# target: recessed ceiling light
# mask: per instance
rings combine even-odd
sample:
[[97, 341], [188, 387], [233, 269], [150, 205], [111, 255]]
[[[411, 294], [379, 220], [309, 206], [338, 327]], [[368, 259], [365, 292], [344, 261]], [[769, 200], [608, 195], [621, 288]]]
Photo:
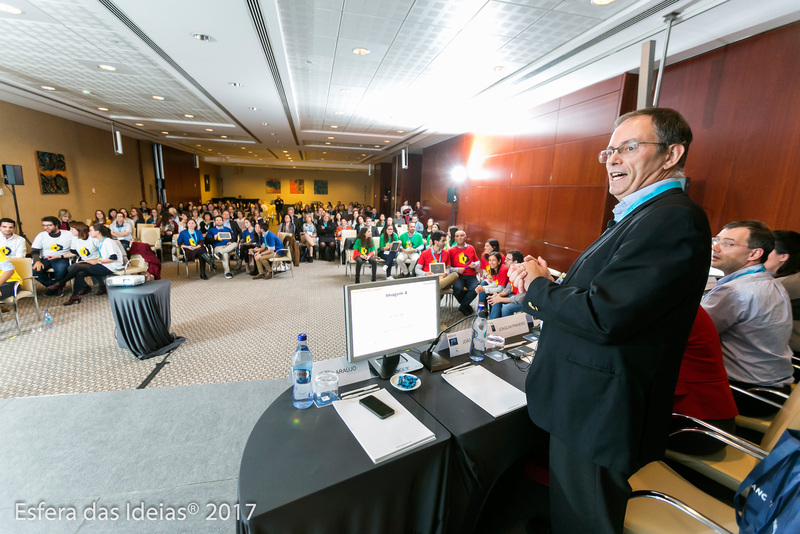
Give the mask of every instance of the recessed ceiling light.
[[404, 131], [402, 130], [398, 130], [397, 133], [400, 134], [404, 133]]
[[92, 93], [92, 92], [88, 90], [84, 90], [81, 92], [85, 95], [91, 95]]
[[249, 108], [251, 111], [255, 111], [259, 108], [255, 107], [250, 107]]
[[144, 124], [142, 123], [135, 123], [136, 126], [144, 126]]
[[209, 148], [208, 150], [207, 148], [207, 151], [211, 151], [213, 150]]
[[184, 117], [187, 118], [194, 118], [194, 115], [190, 114], [185, 114]]
[[170, 133], [167, 131], [163, 131], [160, 133], [167, 135]]
[[287, 150], [283, 150], [283, 153], [288, 153], [288, 151]]
[[331, 145], [331, 143], [329, 142], [325, 142], [326, 145]]
[[0, 12], [2, 12], [14, 15], [19, 15], [23, 13], [24, 12], [20, 9], [15, 7], [7, 4], [0, 4]]
[[375, 148], [381, 148], [381, 145], [374, 145]]
[[352, 91], [349, 89], [345, 88], [340, 90], [341, 93], [349, 93]]
[[206, 128], [205, 131], [209, 132], [213, 132], [214, 130], [210, 128]]
[[338, 125], [331, 125], [330, 127], [333, 129], [337, 129], [338, 127]]
[[239, 147], [243, 150], [244, 150], [247, 148], [243, 147]]
[[161, 101], [165, 100], [165, 98], [161, 96], [154, 95], [153, 94], [152, 99], [159, 101]]
[[345, 113], [341, 111], [338, 111], [333, 113], [336, 115], [342, 115]]
[[323, 151], [323, 154], [327, 154], [327, 152], [325, 151]]
[[192, 36], [196, 39], [203, 42], [207, 42], [210, 41], [210, 36], [209, 36], [205, 34], [197, 33], [193, 33]]
[[237, 82], [228, 82], [229, 85], [233, 87], [242, 87], [243, 85], [241, 83]]
[[370, 50], [365, 48], [359, 47], [352, 49], [353, 54], [364, 56], [370, 54]]
[[332, 136], [328, 136], [328, 139], [332, 140], [335, 138]]
[[493, 69], [494, 72], [501, 72], [504, 70], [504, 66], [498, 65], [496, 66], [494, 66]]
[[390, 143], [390, 140], [384, 140], [384, 143]]
[[46, 86], [44, 85], [40, 87], [42, 88], [42, 89], [50, 91], [54, 91], [56, 90], [55, 88], [51, 86]]
[[101, 64], [97, 65], [98, 69], [113, 72], [117, 70], [117, 68], [113, 66], [105, 64]]
[[221, 138], [226, 139], [229, 137], [225, 135], [221, 135]]
[[248, 151], [249, 155], [250, 154], [254, 153], [252, 151]]
[[199, 144], [197, 144], [194, 146], [201, 147], [201, 145]]
[[607, 5], [613, 2], [615, 0], [591, 0], [591, 3], [595, 5], [602, 6]]
[[109, 109], [104, 107], [98, 107], [97, 109], [101, 111], [109, 111]]
[[366, 156], [366, 154], [361, 154], [362, 157]]

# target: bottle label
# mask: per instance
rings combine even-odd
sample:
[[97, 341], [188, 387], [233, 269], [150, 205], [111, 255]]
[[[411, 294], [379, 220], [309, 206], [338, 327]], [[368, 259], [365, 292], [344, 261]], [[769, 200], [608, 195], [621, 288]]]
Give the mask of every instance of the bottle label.
[[295, 383], [300, 384], [305, 384], [310, 382], [311, 378], [311, 372], [306, 369], [294, 369], [293, 374]]

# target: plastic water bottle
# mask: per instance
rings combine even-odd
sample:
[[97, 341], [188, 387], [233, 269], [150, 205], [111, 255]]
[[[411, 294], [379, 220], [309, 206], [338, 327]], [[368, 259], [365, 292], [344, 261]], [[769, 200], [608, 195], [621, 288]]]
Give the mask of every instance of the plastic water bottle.
[[308, 409], [313, 403], [312, 383], [311, 381], [313, 360], [313, 356], [307, 345], [307, 334], [299, 334], [297, 347], [292, 359], [293, 397], [293, 407], [300, 409]]
[[473, 319], [472, 326], [472, 341], [469, 354], [469, 358], [475, 362], [480, 362], [484, 360], [485, 356], [485, 344], [488, 318], [488, 314], [483, 304], [478, 304], [478, 316]]
[[54, 326], [52, 317], [49, 311], [49, 309], [46, 309], [44, 313], [44, 317], [45, 329], [49, 330], [53, 329]]

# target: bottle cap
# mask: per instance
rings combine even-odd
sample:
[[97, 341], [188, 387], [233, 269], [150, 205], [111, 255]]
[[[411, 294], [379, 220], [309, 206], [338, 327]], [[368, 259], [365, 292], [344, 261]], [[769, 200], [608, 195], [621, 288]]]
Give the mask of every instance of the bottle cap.
[[307, 334], [299, 334], [298, 337], [298, 341], [306, 341], [307, 339]]

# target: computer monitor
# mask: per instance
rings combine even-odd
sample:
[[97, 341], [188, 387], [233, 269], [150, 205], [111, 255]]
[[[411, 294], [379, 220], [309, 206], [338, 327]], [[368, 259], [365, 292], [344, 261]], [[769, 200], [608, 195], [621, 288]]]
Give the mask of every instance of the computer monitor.
[[391, 377], [400, 362], [400, 353], [416, 345], [432, 342], [437, 336], [439, 327], [439, 277], [433, 276], [356, 285], [345, 285], [344, 290], [347, 358], [350, 363], [369, 359], [372, 368], [384, 379]]

